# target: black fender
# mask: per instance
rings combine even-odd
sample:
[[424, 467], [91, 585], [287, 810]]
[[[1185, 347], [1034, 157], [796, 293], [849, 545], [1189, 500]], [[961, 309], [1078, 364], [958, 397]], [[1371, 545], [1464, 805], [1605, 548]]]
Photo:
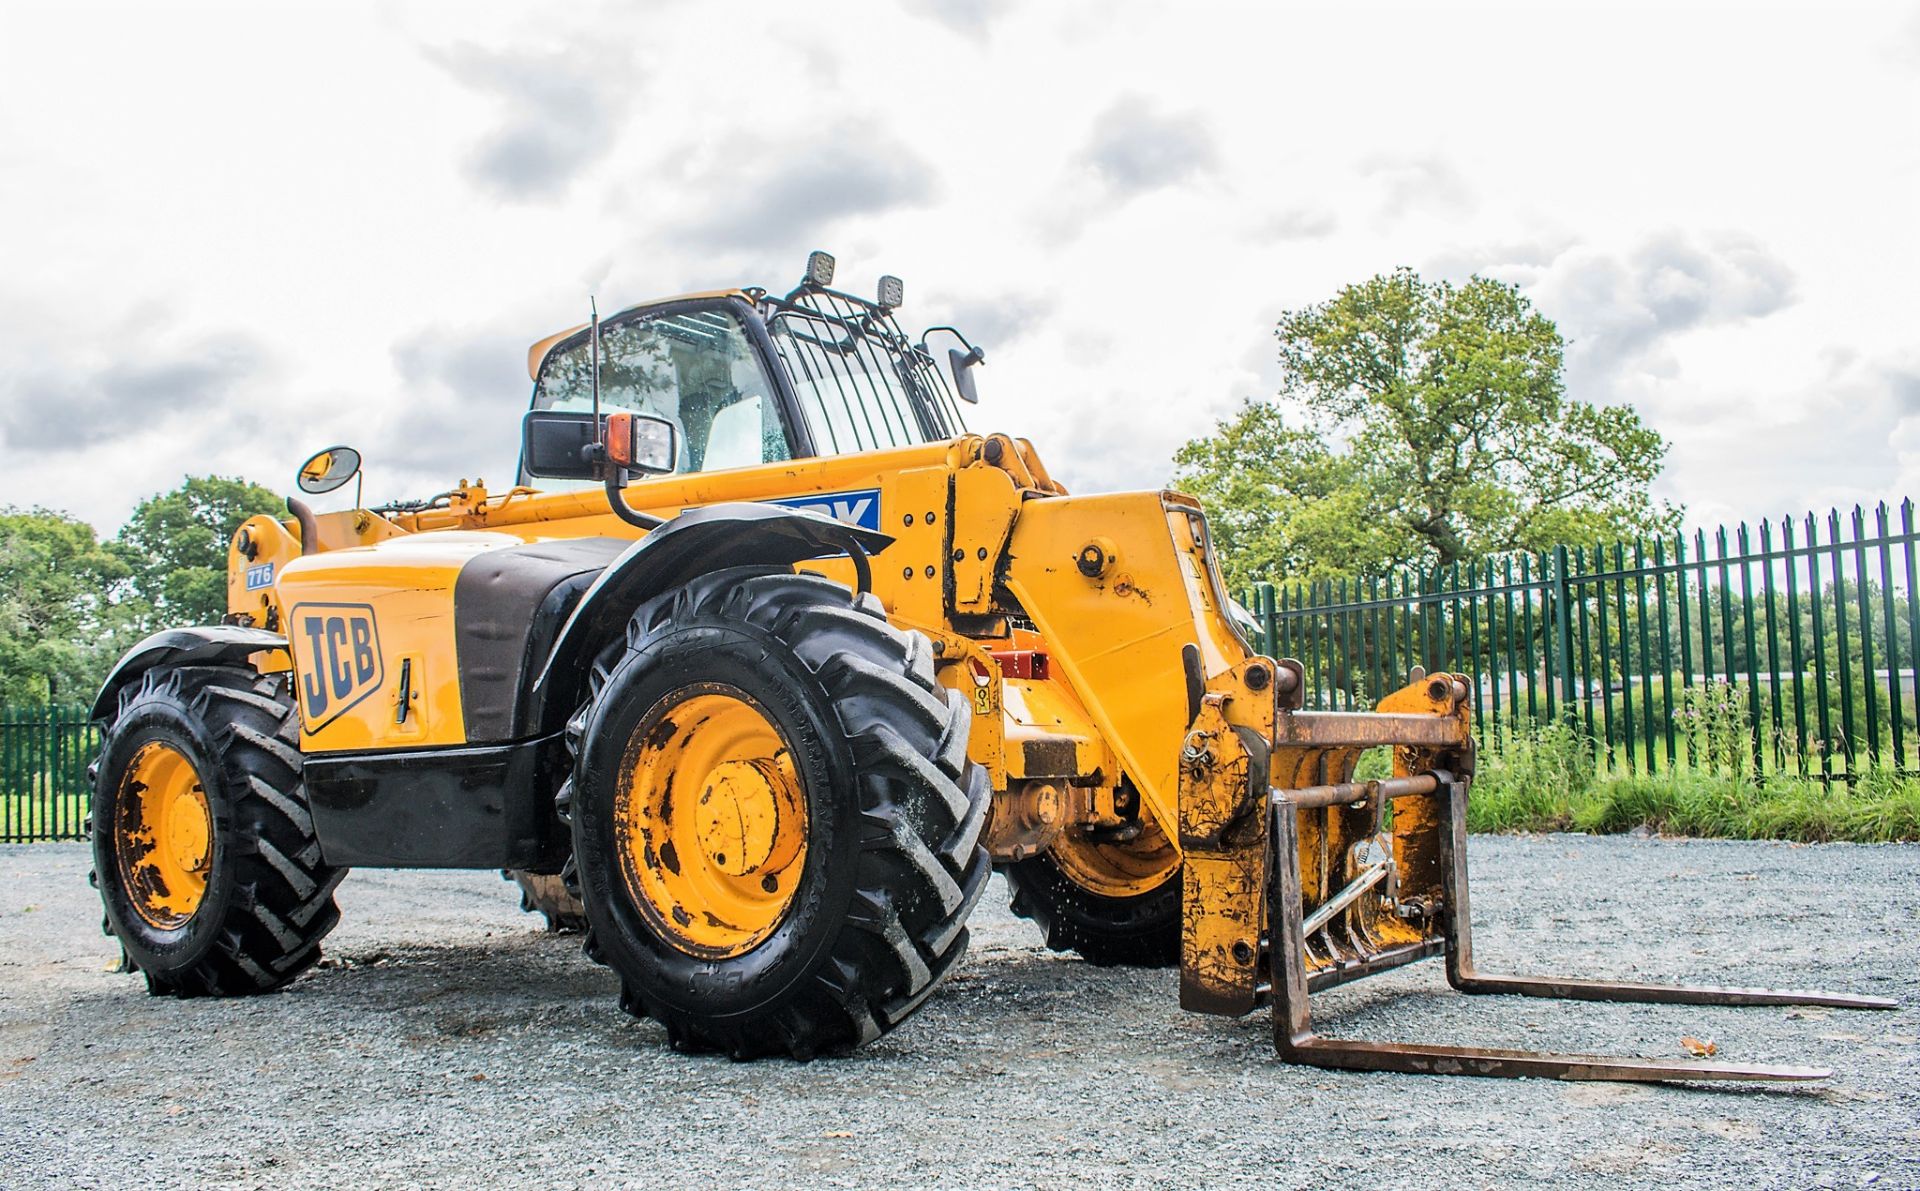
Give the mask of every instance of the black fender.
[[558, 731], [584, 698], [586, 668], [601, 647], [623, 631], [634, 610], [645, 601], [709, 572], [738, 566], [790, 566], [805, 561], [848, 554], [853, 550], [875, 555], [894, 542], [890, 535], [847, 524], [817, 513], [762, 503], [724, 503], [685, 511], [629, 547], [607, 567], [581, 597], [558, 636], [530, 692], [535, 733]]
[[91, 719], [103, 722], [114, 714], [121, 690], [138, 680], [145, 672], [161, 665], [245, 664], [249, 656], [257, 651], [288, 648], [286, 637], [265, 630], [234, 625], [211, 625], [162, 630], [142, 640], [123, 655], [108, 674], [92, 706]]

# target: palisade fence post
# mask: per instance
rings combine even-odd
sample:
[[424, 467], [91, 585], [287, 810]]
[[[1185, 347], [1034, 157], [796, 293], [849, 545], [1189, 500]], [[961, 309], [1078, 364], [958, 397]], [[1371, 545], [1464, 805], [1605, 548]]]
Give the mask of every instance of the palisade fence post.
[[[1486, 718], [1483, 712], [1484, 687], [1479, 656], [1480, 645], [1476, 565], [1469, 560], [1467, 588], [1456, 593], [1455, 616], [1458, 621], [1462, 595], [1466, 608], [1465, 653], [1466, 666], [1460, 668], [1468, 674], [1470, 684], [1474, 692], [1473, 721], [1482, 748], [1486, 747]], [[1456, 645], [1460, 639], [1456, 633]], [[1456, 584], [1458, 577], [1456, 564]]]
[[1797, 590], [1798, 576], [1794, 538], [1794, 522], [1790, 516], [1782, 519], [1782, 549], [1784, 557], [1790, 657], [1795, 721], [1795, 747], [1798, 758], [1797, 770], [1805, 778], [1810, 772], [1807, 753], [1809, 740], [1806, 710], [1805, 679], [1806, 656], [1804, 650], [1800, 613], [1801, 606]]
[[1340, 688], [1346, 697], [1346, 709], [1354, 712], [1354, 623], [1358, 619], [1354, 610], [1354, 601], [1359, 595], [1359, 579], [1349, 584], [1345, 577], [1340, 582], [1340, 607], [1347, 610], [1340, 613], [1340, 668], [1334, 670], [1340, 679]]
[[1831, 782], [1833, 741], [1824, 630], [1824, 593], [1819, 572], [1818, 522], [1814, 514], [1808, 513], [1805, 520], [1806, 534], [1806, 556], [1808, 568], [1808, 599], [1811, 610], [1811, 642], [1813, 650], [1816, 708], [1819, 737], [1816, 746], [1820, 753], [1821, 775], [1823, 781]]
[[1888, 678], [1890, 745], [1893, 771], [1898, 774], [1905, 761], [1903, 694], [1901, 688], [1901, 659], [1894, 606], [1891, 554], [1892, 548], [1887, 505], [1880, 501], [1875, 514], [1875, 535], [1879, 541], [1882, 620], [1884, 649]]
[[8, 705], [0, 705], [0, 842], [12, 842], [14, 838], [15, 801], [13, 775], [13, 708]]
[[1504, 628], [1506, 651], [1508, 684], [1507, 729], [1510, 736], [1520, 717], [1518, 677], [1519, 660], [1515, 653], [1516, 641], [1513, 602], [1514, 589], [1513, 574], [1513, 558], [1510, 552], [1502, 561]]
[[1402, 600], [1404, 605], [1402, 621], [1402, 667], [1399, 677], [1404, 679], [1414, 666], [1422, 665], [1423, 655], [1416, 652], [1415, 642], [1416, 622], [1424, 613], [1423, 605], [1419, 601], [1419, 595], [1424, 589], [1424, 581], [1416, 564], [1411, 574], [1403, 570], [1401, 586]]
[[45, 723], [48, 709], [46, 704], [36, 704], [31, 711], [27, 739], [27, 770], [25, 786], [29, 809], [29, 830], [33, 838], [43, 836], [50, 827], [49, 818], [50, 805], [46, 797]]
[[1594, 660], [1591, 645], [1589, 605], [1588, 597], [1595, 583], [1594, 572], [1583, 547], [1576, 546], [1573, 553], [1574, 573], [1571, 579], [1578, 580], [1580, 591], [1574, 608], [1578, 637], [1577, 655], [1580, 701], [1585, 728], [1590, 740], [1604, 743], [1596, 733], [1594, 718], [1592, 669]]
[[1491, 688], [1488, 700], [1487, 739], [1497, 741], [1497, 729], [1505, 720], [1505, 711], [1502, 704], [1502, 690], [1511, 690], [1510, 682], [1503, 688], [1503, 671], [1500, 665], [1501, 636], [1498, 619], [1498, 597], [1499, 585], [1492, 558], [1477, 564], [1480, 572], [1475, 581], [1480, 583], [1479, 599], [1485, 606], [1486, 624], [1484, 672], [1488, 675]]
[[1852, 653], [1849, 640], [1847, 603], [1841, 544], [1841, 520], [1837, 509], [1831, 509], [1828, 518], [1828, 548], [1833, 586], [1833, 622], [1835, 633], [1841, 719], [1841, 733], [1839, 744], [1844, 753], [1846, 781], [1850, 789], [1856, 776], [1857, 737], [1852, 690]]
[[65, 723], [64, 708], [53, 708], [49, 717], [49, 742], [50, 750], [48, 791], [51, 810], [51, 829], [57, 839], [63, 837], [68, 824], [67, 805], [67, 775], [64, 763], [63, 734]]
[[1381, 656], [1381, 681], [1376, 698], [1398, 688], [1399, 683], [1396, 665], [1396, 644], [1398, 639], [1395, 618], [1397, 606], [1395, 602], [1394, 588], [1395, 572], [1389, 568], [1385, 576], [1385, 589], [1384, 602], [1385, 624], [1375, 648]]
[[1913, 670], [1916, 681], [1915, 700], [1917, 710], [1920, 710], [1920, 584], [1916, 581], [1915, 536], [1913, 516], [1914, 506], [1910, 497], [1901, 503], [1901, 537], [1907, 604], [1908, 636], [1908, 667]]
[[1677, 768], [1677, 753], [1674, 722], [1672, 641], [1668, 606], [1666, 573], [1663, 538], [1656, 537], [1653, 541], [1653, 562], [1655, 578], [1655, 595], [1658, 606], [1662, 703], [1666, 758], [1668, 770]]
[[1635, 736], [1635, 706], [1632, 686], [1633, 672], [1630, 654], [1631, 637], [1625, 594], [1626, 590], [1625, 556], [1623, 546], [1617, 542], [1613, 549], [1614, 573], [1614, 600], [1616, 612], [1619, 651], [1618, 658], [1622, 692], [1621, 715], [1628, 771], [1638, 769], [1638, 755]]
[[1709, 577], [1707, 544], [1704, 529], [1696, 530], [1695, 543], [1695, 564], [1697, 571], [1697, 586], [1698, 612], [1701, 646], [1701, 682], [1703, 687], [1710, 685], [1714, 678], [1712, 615], [1712, 606]]
[[[1727, 689], [1726, 694], [1729, 700], [1737, 696], [1735, 657], [1735, 636], [1732, 619], [1732, 587], [1728, 562], [1728, 542], [1725, 526], [1717, 527], [1715, 536], [1718, 560], [1721, 655]], [[1733, 765], [1733, 758], [1729, 757], [1729, 767]]]
[[1371, 709], [1376, 705], [1384, 692], [1381, 667], [1381, 646], [1382, 640], [1379, 578], [1377, 574], [1368, 576], [1367, 585], [1369, 610], [1367, 620], [1366, 638], [1367, 680], [1367, 706]]
[[[1693, 688], [1693, 635], [1691, 625], [1692, 598], [1689, 592], [1689, 585], [1685, 538], [1683, 533], [1675, 533], [1675, 556], [1676, 606], [1678, 615], [1681, 656], [1680, 682], [1684, 707], [1685, 693]], [[1686, 758], [1689, 765], [1697, 764], [1694, 734], [1690, 730], [1686, 735]]]
[[1778, 632], [1779, 609], [1774, 580], [1773, 554], [1769, 520], [1759, 522], [1759, 538], [1761, 562], [1762, 595], [1766, 612], [1766, 641], [1771, 731], [1773, 736], [1771, 754], [1775, 771], [1784, 765], [1782, 740], [1784, 735]]
[[1288, 584], [1279, 588], [1278, 596], [1281, 617], [1277, 626], [1281, 639], [1274, 648], [1278, 651], [1273, 654], [1276, 658], [1286, 656], [1298, 656], [1296, 642], [1298, 633], [1297, 616], [1290, 614], [1295, 611], [1292, 595], [1295, 585]]
[[1280, 654], [1278, 618], [1275, 586], [1270, 582], [1260, 584], [1258, 593], [1259, 597], [1259, 615], [1266, 649], [1270, 656], [1278, 658]]
[[1852, 512], [1853, 548], [1859, 631], [1860, 635], [1863, 699], [1869, 757], [1876, 767], [1881, 759], [1876, 672], [1870, 599], [1867, 582], [1864, 510], [1857, 504]]
[[1745, 673], [1747, 677], [1751, 746], [1756, 778], [1764, 772], [1764, 746], [1765, 722], [1762, 716], [1758, 679], [1759, 665], [1756, 641], [1755, 614], [1751, 581], [1751, 550], [1747, 525], [1743, 520], [1737, 528], [1737, 543], [1740, 560], [1740, 582], [1744, 621]]
[[[1531, 574], [1533, 555], [1523, 553], [1520, 558], [1522, 631], [1529, 672], [1527, 692], [1527, 712], [1529, 720], [1538, 723], [1540, 708], [1535, 687], [1545, 687], [1545, 717], [1550, 721], [1555, 718], [1555, 671], [1551, 650], [1544, 639], [1540, 642], [1540, 664], [1537, 670], [1533, 666], [1535, 642], [1533, 613], [1535, 589]], [[1543, 587], [1541, 627], [1544, 635], [1548, 625]], [[1540, 555], [1543, 584], [1546, 577], [1545, 556]]]
[[[1602, 739], [1608, 770], [1612, 770], [1616, 765], [1612, 686], [1613, 669], [1612, 640], [1609, 624], [1609, 600], [1606, 588], [1607, 579], [1605, 549], [1596, 544], [1594, 548], [1592, 574], [1596, 577], [1592, 589], [1595, 606], [1595, 631], [1599, 642], [1600, 707]], [[1592, 700], [1592, 689], [1590, 684], [1586, 695]], [[1631, 750], [1629, 746], [1628, 755], [1631, 760]]]
[[[1573, 666], [1571, 586], [1568, 579], [1569, 557], [1566, 546], [1556, 546], [1551, 573], [1553, 606], [1548, 614], [1552, 622], [1555, 635], [1554, 645], [1561, 683], [1561, 715], [1570, 721], [1577, 720]], [[1554, 711], [1549, 700], [1549, 715]]]
[[[1637, 540], [1634, 545], [1635, 618], [1637, 622], [1637, 648], [1641, 686], [1640, 704], [1645, 754], [1645, 772], [1652, 774], [1658, 770], [1652, 679], [1652, 661], [1651, 636], [1646, 596], [1647, 561], [1643, 542]], [[1655, 573], [1655, 591], [1658, 596], [1658, 577]]]

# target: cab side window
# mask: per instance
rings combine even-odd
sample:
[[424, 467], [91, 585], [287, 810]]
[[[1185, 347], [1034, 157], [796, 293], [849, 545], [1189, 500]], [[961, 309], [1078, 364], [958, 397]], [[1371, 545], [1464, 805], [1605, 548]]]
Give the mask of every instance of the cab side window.
[[[725, 309], [702, 309], [603, 323], [600, 336], [600, 400], [603, 410], [629, 409], [657, 415], [674, 422], [679, 434], [678, 472], [708, 471], [788, 460], [792, 453], [773, 390], [750, 339], [735, 317]], [[584, 338], [550, 354], [542, 368], [533, 403], [534, 408], [583, 412], [592, 408], [592, 346]]]

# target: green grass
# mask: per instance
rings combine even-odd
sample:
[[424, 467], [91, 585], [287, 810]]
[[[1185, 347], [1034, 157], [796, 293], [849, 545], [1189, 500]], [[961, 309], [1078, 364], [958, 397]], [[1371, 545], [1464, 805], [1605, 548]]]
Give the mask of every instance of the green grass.
[[61, 838], [78, 838], [88, 810], [86, 794], [42, 795], [0, 794], [0, 841], [28, 841], [51, 838], [57, 829]]
[[1469, 827], [1476, 832], [1527, 832], [1567, 830], [1604, 834], [1644, 827], [1666, 834], [1716, 838], [1870, 842], [1920, 841], [1920, 780], [1883, 771], [1867, 773], [1851, 788], [1772, 773], [1760, 779], [1751, 774], [1683, 769], [1651, 775], [1600, 773], [1581, 735], [1563, 726], [1553, 725], [1503, 739], [1481, 755], [1469, 804]]

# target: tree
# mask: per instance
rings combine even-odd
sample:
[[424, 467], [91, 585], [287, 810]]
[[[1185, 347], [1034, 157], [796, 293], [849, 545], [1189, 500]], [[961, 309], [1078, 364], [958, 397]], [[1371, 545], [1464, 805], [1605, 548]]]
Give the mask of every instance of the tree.
[[65, 701], [91, 697], [112, 661], [137, 633], [129, 607], [114, 603], [112, 594], [130, 572], [121, 554], [99, 543], [91, 526], [66, 514], [43, 509], [25, 510], [0, 510], [0, 699], [24, 702]]
[[226, 613], [227, 546], [243, 521], [256, 514], [282, 514], [285, 506], [280, 497], [263, 486], [235, 478], [204, 476], [187, 478], [177, 489], [147, 498], [135, 510], [119, 532], [116, 544], [129, 564], [131, 591], [143, 607], [150, 628], [215, 623]]
[[1511, 285], [1475, 276], [1462, 285], [1425, 282], [1405, 268], [1345, 288], [1330, 301], [1285, 314], [1276, 327], [1283, 380], [1280, 392], [1305, 415], [1295, 427], [1275, 401], [1250, 400], [1210, 436], [1188, 442], [1176, 455], [1176, 483], [1208, 503], [1232, 582], [1261, 577], [1308, 579], [1379, 574], [1403, 564], [1438, 566], [1505, 551], [1636, 536], [1672, 528], [1679, 513], [1649, 496], [1667, 448], [1631, 408], [1595, 406], [1566, 397], [1562, 376], [1563, 341], [1555, 326]]

